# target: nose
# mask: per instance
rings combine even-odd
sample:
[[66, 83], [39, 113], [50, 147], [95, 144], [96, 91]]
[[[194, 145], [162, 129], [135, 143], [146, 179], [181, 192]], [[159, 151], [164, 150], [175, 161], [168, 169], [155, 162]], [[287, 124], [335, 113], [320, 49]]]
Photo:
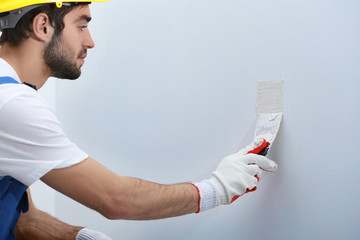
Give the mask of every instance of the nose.
[[88, 31], [88, 33], [86, 37], [85, 43], [85, 47], [88, 49], [91, 49], [95, 47], [95, 42], [94, 42], [90, 33], [90, 31]]

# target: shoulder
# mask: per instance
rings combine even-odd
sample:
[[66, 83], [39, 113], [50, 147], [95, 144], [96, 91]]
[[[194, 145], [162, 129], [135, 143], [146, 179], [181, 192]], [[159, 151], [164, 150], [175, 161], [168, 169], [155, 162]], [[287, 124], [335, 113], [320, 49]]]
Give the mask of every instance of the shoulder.
[[43, 109], [47, 109], [47, 111], [53, 112], [52, 108], [49, 105], [46, 101], [38, 92], [31, 88], [25, 85], [21, 84], [5, 84], [0, 86], [0, 111], [4, 111], [7, 110], [10, 114], [11, 110], [17, 112], [21, 112], [26, 113], [30, 109], [31, 111]]
[[0, 113], [1, 117], [0, 122], [0, 126], [4, 131], [8, 131], [13, 134], [17, 133], [18, 135], [23, 137], [37, 135], [42, 136], [38, 133], [43, 133], [45, 129], [49, 132], [57, 131], [62, 132], [62, 128], [53, 109], [38, 92], [22, 84], [9, 84], [0, 87]]
[[28, 186], [53, 169], [58, 168], [65, 168], [81, 162], [89, 156], [80, 149], [74, 143], [69, 140], [56, 116], [55, 112], [39, 93], [29, 87], [18, 84], [13, 84], [13, 86], [0, 86], [0, 163], [1, 167], [0, 171], [0, 175], [10, 175]]

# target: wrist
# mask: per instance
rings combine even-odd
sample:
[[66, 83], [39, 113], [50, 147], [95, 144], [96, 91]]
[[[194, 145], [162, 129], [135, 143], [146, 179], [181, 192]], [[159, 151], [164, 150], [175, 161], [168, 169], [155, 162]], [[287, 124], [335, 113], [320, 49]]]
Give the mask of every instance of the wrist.
[[112, 240], [104, 234], [100, 232], [95, 231], [87, 228], [82, 228], [78, 233], [76, 237], [76, 240]]
[[215, 187], [211, 181], [209, 180], [204, 180], [202, 181], [197, 183], [193, 183], [197, 190], [199, 195], [198, 208], [197, 212], [195, 213], [198, 213], [217, 207], [219, 204], [217, 197], [217, 191]]

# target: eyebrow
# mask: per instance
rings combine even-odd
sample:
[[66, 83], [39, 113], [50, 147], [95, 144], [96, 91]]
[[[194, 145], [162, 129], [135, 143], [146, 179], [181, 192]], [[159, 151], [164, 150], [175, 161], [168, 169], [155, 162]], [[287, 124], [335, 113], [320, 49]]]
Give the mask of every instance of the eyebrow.
[[83, 15], [81, 16], [74, 21], [74, 22], [78, 23], [77, 22], [87, 21], [85, 22], [90, 22], [92, 18], [90, 16], [86, 15]]

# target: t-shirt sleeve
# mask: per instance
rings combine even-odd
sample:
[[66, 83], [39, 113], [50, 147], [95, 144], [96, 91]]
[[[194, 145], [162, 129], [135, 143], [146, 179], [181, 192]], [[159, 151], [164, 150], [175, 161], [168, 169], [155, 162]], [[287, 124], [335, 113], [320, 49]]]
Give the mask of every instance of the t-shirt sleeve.
[[89, 156], [69, 140], [51, 107], [38, 95], [25, 94], [21, 94], [10, 99], [0, 107], [0, 176], [4, 176], [8, 175], [13, 177], [24, 184], [29, 186], [51, 170], [56, 169], [69, 167], [79, 163]]

